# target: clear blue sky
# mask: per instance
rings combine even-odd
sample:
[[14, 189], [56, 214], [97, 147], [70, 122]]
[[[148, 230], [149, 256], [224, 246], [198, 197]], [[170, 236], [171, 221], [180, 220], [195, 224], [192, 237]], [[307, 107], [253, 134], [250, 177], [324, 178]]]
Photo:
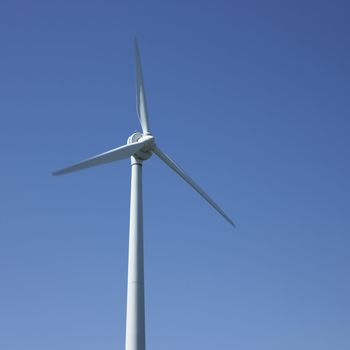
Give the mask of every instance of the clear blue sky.
[[111, 350], [124, 348], [130, 168], [128, 160], [59, 178], [51, 177], [51, 171], [124, 143], [129, 135], [139, 128], [135, 107], [133, 44], [134, 34], [139, 38], [149, 107], [151, 128], [160, 146], [189, 172], [236, 221], [237, 229], [233, 229], [178, 177], [153, 156], [144, 166], [145, 248], [147, 347], [153, 350], [233, 349], [248, 350], [348, 350], [350, 346], [350, 209], [350, 20], [350, 4], [346, 1], [101, 1], [94, 0], [31, 1], [3, 0], [0, 9], [0, 153], [2, 165], [0, 175], [1, 210], [0, 231], [0, 348], [4, 350]]

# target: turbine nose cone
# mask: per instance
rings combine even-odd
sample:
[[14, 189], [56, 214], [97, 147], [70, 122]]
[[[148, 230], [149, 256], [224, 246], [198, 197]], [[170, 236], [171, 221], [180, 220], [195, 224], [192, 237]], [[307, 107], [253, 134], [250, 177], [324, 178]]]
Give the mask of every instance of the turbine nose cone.
[[143, 134], [139, 132], [135, 132], [129, 137], [127, 142], [128, 144], [139, 143], [143, 143], [143, 147], [133, 155], [138, 159], [143, 161], [148, 159], [151, 157], [154, 146], [155, 148], [154, 136], [149, 133], [145, 134]]
[[133, 133], [131, 136], [130, 135], [127, 141], [127, 144], [131, 144], [139, 141], [142, 137], [143, 136], [142, 133], [138, 132]]

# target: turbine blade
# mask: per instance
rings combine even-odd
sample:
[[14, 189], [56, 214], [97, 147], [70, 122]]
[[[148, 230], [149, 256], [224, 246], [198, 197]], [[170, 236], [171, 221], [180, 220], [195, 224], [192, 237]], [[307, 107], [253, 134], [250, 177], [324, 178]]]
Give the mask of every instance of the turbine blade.
[[87, 159], [74, 165], [65, 168], [57, 171], [53, 172], [53, 175], [61, 175], [72, 172], [99, 165], [127, 158], [133, 155], [138, 151], [144, 146], [144, 142], [135, 142], [137, 143], [128, 144], [108, 151], [93, 157]]
[[235, 227], [234, 223], [228, 216], [210, 197], [190, 176], [185, 173], [183, 169], [178, 165], [157, 147], [154, 147], [153, 152], [162, 160], [173, 170], [179, 175], [195, 190], [217, 211], [233, 226]]
[[136, 37], [134, 43], [135, 53], [136, 75], [136, 102], [137, 112], [142, 129], [145, 135], [149, 131], [149, 127], [147, 107], [146, 97], [145, 92], [143, 80], [142, 68], [141, 64], [140, 53]]

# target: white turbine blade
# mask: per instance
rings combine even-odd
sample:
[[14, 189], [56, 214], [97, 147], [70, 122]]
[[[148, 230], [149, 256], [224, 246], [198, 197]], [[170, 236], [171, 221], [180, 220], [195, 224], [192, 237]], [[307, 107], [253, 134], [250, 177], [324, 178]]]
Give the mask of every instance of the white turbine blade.
[[195, 190], [215, 209], [233, 226], [235, 227], [234, 223], [222, 209], [218, 206], [200, 186], [188, 175], [184, 172], [179, 165], [178, 165], [157, 147], [153, 147], [153, 152], [162, 160], [173, 170], [179, 175]]
[[52, 174], [54, 175], [61, 175], [72, 172], [95, 166], [127, 158], [133, 155], [138, 151], [144, 146], [144, 142], [135, 142], [137, 143], [128, 144], [111, 150], [90, 158], [76, 164], [57, 171]]
[[145, 91], [144, 87], [142, 70], [140, 54], [136, 37], [134, 43], [135, 49], [135, 53], [136, 75], [136, 96], [137, 112], [141, 125], [144, 134], [150, 131], [149, 130], [148, 114], [147, 109], [147, 105]]

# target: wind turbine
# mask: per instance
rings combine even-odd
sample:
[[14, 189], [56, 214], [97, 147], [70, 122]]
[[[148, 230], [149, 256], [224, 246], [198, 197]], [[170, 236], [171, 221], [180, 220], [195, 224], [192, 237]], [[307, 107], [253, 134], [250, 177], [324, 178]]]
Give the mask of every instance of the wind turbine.
[[127, 144], [100, 154], [76, 164], [54, 172], [53, 175], [61, 175], [91, 167], [131, 157], [131, 185], [130, 208], [129, 243], [128, 270], [127, 305], [126, 322], [126, 350], [145, 350], [145, 322], [144, 299], [144, 265], [143, 242], [143, 220], [142, 197], [142, 164], [154, 153], [191, 186], [196, 191], [218, 212], [234, 227], [234, 223], [229, 217], [189, 175], [156, 145], [154, 136], [150, 132], [146, 99], [140, 56], [137, 40], [135, 39], [134, 47], [135, 51], [136, 75], [136, 102], [137, 112], [143, 133], [137, 132], [131, 135], [128, 139]]

